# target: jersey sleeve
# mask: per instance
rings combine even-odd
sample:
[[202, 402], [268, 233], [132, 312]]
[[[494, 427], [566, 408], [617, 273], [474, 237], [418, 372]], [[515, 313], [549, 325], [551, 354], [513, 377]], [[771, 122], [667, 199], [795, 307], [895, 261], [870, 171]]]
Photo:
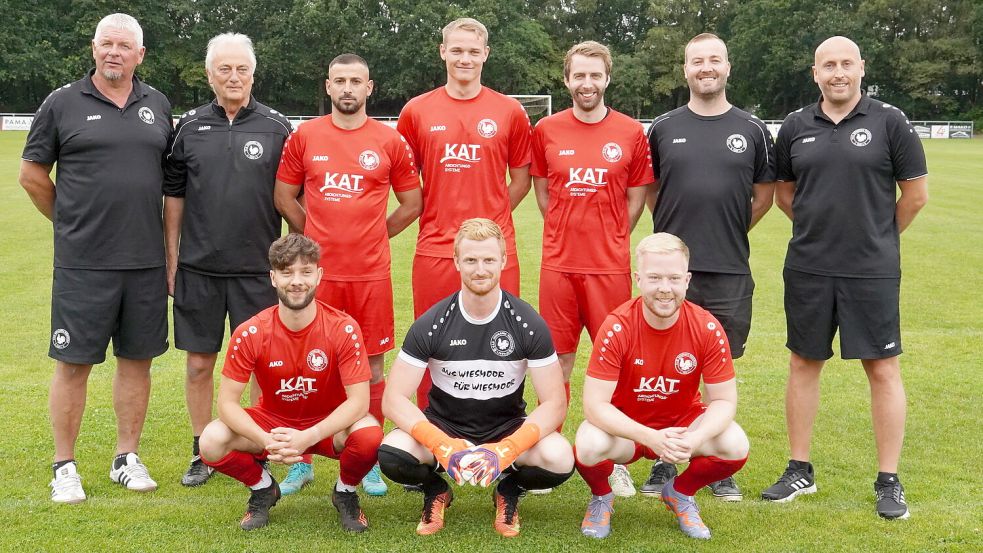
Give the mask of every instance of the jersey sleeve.
[[793, 114], [789, 114], [783, 122], [779, 130], [775, 146], [776, 170], [776, 180], [780, 181], [791, 182], [796, 180], [791, 164], [791, 143], [794, 133], [794, 118]]
[[417, 163], [422, 163], [420, 148], [417, 142], [416, 127], [414, 119], [415, 115], [412, 100], [405, 105], [398, 118], [396, 129], [403, 137], [411, 149], [414, 159], [418, 160]]
[[702, 366], [702, 380], [708, 384], [716, 384], [733, 379], [735, 374], [731, 352], [727, 336], [719, 322], [713, 316], [708, 314], [704, 323], [705, 327], [706, 339], [704, 345], [702, 358], [699, 362]]
[[543, 129], [542, 119], [534, 128], [531, 140], [531, 164], [530, 173], [532, 177], [548, 178], [548, 167], [545, 148], [545, 132]]
[[46, 165], [54, 164], [57, 160], [59, 152], [59, 140], [58, 131], [53, 110], [53, 92], [42, 104], [35, 114], [25, 145], [22, 155], [22, 159], [33, 162]]
[[237, 328], [229, 342], [222, 371], [222, 375], [236, 381], [244, 384], [249, 382], [250, 377], [254, 370], [263, 339], [263, 330], [253, 333], [248, 332], [249, 326], [260, 326], [251, 318]]
[[614, 315], [609, 315], [601, 326], [594, 340], [593, 349], [586, 371], [587, 375], [601, 380], [618, 381], [625, 359], [629, 356], [630, 341], [627, 328], [622, 320]]
[[767, 127], [761, 120], [754, 118], [752, 124], [757, 127], [754, 140], [756, 145], [755, 154], [755, 167], [753, 183], [769, 183], [775, 181], [776, 165], [774, 141]]
[[430, 335], [429, 317], [425, 315], [416, 320], [411, 326], [405, 338], [398, 357], [409, 364], [419, 368], [426, 368], [433, 353], [433, 342]]
[[187, 170], [185, 158], [183, 134], [185, 118], [179, 121], [172, 143], [164, 160], [164, 169], [163, 192], [164, 196], [183, 198], [186, 193], [187, 177]]
[[652, 183], [656, 180], [653, 168], [653, 159], [649, 143], [640, 127], [636, 134], [633, 154], [629, 171], [629, 176], [628, 187], [644, 186]]
[[508, 165], [512, 168], [519, 168], [531, 164], [531, 140], [532, 130], [528, 116], [520, 104], [516, 100], [511, 121], [509, 139], [509, 160]]
[[280, 162], [276, 175], [276, 179], [281, 181], [288, 185], [299, 186], [303, 185], [305, 176], [304, 163], [305, 137], [298, 129], [291, 133], [287, 138], [284, 144]]
[[528, 368], [536, 368], [552, 364], [558, 360], [550, 332], [544, 320], [530, 307], [522, 319], [521, 323], [527, 323], [528, 327], [522, 326], [520, 330], [522, 334], [522, 342]]
[[891, 108], [895, 113], [887, 121], [889, 136], [890, 153], [893, 166], [895, 180], [910, 180], [923, 176], [928, 173], [925, 154], [921, 140], [904, 114], [899, 110]]
[[657, 123], [661, 121], [658, 117], [650, 125], [647, 134], [647, 140], [650, 150], [651, 164], [654, 180], [657, 181], [660, 179], [660, 164], [658, 144]]
[[390, 154], [392, 162], [390, 172], [390, 180], [393, 190], [397, 192], [402, 192], [414, 189], [420, 187], [420, 179], [416, 164], [410, 147], [404, 136], [399, 135], [400, 138], [390, 141]]
[[339, 374], [342, 385], [347, 386], [371, 380], [371, 371], [369, 367], [362, 331], [355, 320], [349, 317], [341, 322], [336, 331], [338, 339], [336, 353]]

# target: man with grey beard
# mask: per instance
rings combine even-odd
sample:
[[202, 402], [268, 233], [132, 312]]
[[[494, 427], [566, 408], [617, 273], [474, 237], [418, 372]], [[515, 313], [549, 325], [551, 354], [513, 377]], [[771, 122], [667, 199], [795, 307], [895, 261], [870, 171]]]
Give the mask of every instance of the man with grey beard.
[[[149, 402], [151, 360], [167, 350], [167, 296], [162, 217], [162, 159], [173, 134], [169, 100], [134, 76], [135, 69], [144, 59], [143, 32], [134, 17], [116, 13], [100, 20], [91, 44], [95, 68], [85, 76], [52, 92], [37, 111], [23, 152], [19, 180], [38, 210], [53, 222], [54, 264], [49, 355], [56, 363], [50, 389], [49, 404], [55, 448], [51, 497], [55, 503], [80, 503], [86, 499], [74, 457], [85, 404], [87, 380], [94, 364], [102, 363], [111, 338], [116, 362], [113, 403], [117, 425], [116, 455], [109, 474], [112, 480], [133, 491], [148, 492], [158, 487], [136, 454]], [[56, 182], [49, 176], [55, 163], [58, 167]]]

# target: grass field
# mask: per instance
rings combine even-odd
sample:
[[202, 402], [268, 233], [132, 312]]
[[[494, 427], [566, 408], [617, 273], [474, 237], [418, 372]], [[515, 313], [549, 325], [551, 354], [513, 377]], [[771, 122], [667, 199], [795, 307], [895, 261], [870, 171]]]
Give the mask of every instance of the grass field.
[[[338, 469], [334, 462], [316, 460], [317, 481], [298, 495], [285, 498], [273, 511], [271, 527], [248, 535], [236, 527], [248, 495], [239, 483], [219, 475], [201, 489], [185, 489], [178, 482], [188, 460], [190, 435], [183, 399], [183, 353], [172, 349], [154, 362], [154, 389], [140, 453], [161, 488], [148, 496], [125, 491], [107, 478], [116, 433], [110, 394], [112, 361], [93, 370], [77, 457], [89, 500], [78, 506], [55, 506], [49, 499], [51, 440], [47, 411], [47, 391], [53, 364], [48, 357], [51, 256], [51, 225], [37, 212], [15, 180], [25, 132], [0, 132], [0, 217], [0, 298], [0, 378], [3, 384], [0, 490], [0, 517], [8, 528], [0, 531], [0, 551], [71, 550], [320, 551], [584, 551], [983, 551], [983, 450], [979, 409], [983, 396], [983, 290], [981, 286], [983, 218], [983, 141], [928, 141], [931, 201], [903, 238], [902, 320], [909, 413], [901, 471], [913, 517], [907, 521], [884, 522], [874, 514], [872, 484], [876, 471], [866, 380], [858, 363], [833, 359], [824, 371], [822, 407], [816, 424], [813, 456], [820, 493], [779, 506], [755, 498], [782, 473], [788, 454], [784, 430], [783, 397], [788, 355], [784, 347], [781, 272], [790, 223], [774, 208], [752, 233], [752, 262], [756, 284], [753, 327], [747, 354], [737, 364], [740, 394], [738, 417], [753, 443], [750, 461], [737, 478], [746, 494], [744, 503], [724, 504], [701, 492], [698, 497], [714, 540], [700, 544], [682, 537], [669, 513], [655, 500], [638, 496], [617, 501], [613, 535], [601, 543], [582, 538], [578, 528], [590, 492], [578, 475], [549, 496], [530, 496], [521, 501], [522, 536], [507, 542], [490, 528], [494, 512], [488, 490], [459, 489], [444, 532], [425, 540], [413, 534], [422, 497], [391, 488], [389, 497], [361, 500], [372, 527], [365, 535], [349, 536], [340, 529], [329, 495]], [[516, 212], [524, 297], [536, 306], [542, 220], [531, 195]], [[415, 228], [393, 241], [398, 342], [412, 321], [409, 274]], [[574, 396], [565, 430], [570, 439], [583, 416], [578, 399], [589, 342], [584, 339], [574, 381]], [[638, 486], [647, 475], [648, 462], [630, 467]], [[643, 218], [634, 243], [650, 228]]]

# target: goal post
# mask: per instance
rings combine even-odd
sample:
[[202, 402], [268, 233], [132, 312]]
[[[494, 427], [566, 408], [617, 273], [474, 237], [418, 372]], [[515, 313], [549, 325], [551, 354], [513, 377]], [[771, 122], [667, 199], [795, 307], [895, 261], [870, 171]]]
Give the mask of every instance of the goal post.
[[539, 120], [552, 114], [552, 97], [549, 95], [509, 95], [513, 98], [520, 102], [529, 117], [531, 122], [534, 124]]

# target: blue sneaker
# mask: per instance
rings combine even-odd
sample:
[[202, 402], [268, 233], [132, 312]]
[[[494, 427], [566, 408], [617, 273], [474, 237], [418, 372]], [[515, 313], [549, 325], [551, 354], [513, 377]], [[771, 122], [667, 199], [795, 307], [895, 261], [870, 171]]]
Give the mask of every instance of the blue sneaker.
[[693, 497], [678, 492], [673, 488], [675, 478], [671, 478], [664, 484], [661, 494], [662, 500], [666, 507], [676, 515], [678, 523], [682, 532], [689, 537], [699, 539], [711, 539], [711, 533], [702, 520], [698, 507]]
[[386, 495], [388, 488], [387, 484], [382, 478], [380, 467], [377, 462], [361, 481], [364, 492], [371, 496], [382, 496]]
[[288, 495], [295, 494], [308, 484], [314, 480], [313, 468], [311, 464], [299, 462], [291, 466], [285, 479], [280, 485], [280, 490], [282, 495]]
[[610, 519], [613, 512], [613, 506], [614, 492], [601, 496], [592, 496], [587, 508], [581, 527], [582, 532], [584, 536], [600, 539], [606, 538], [610, 534], [611, 530]]

